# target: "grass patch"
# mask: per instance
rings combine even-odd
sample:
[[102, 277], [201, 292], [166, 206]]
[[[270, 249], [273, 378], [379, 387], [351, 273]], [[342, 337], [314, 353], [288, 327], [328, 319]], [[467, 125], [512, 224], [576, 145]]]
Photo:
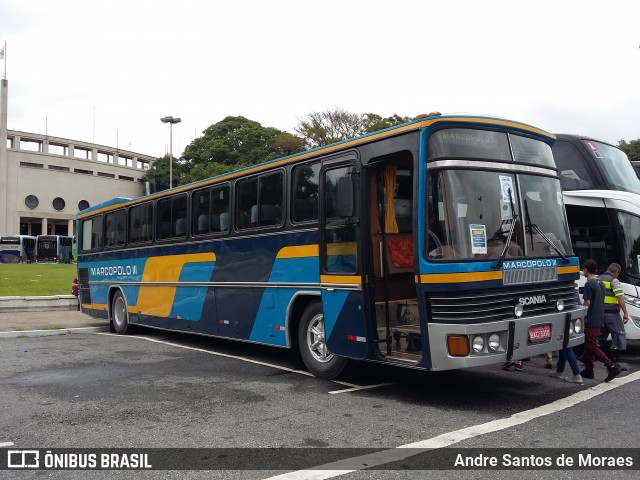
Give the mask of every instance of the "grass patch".
[[0, 296], [37, 296], [60, 295], [71, 295], [71, 285], [73, 278], [77, 276], [77, 264], [33, 263], [31, 264], [0, 264]]

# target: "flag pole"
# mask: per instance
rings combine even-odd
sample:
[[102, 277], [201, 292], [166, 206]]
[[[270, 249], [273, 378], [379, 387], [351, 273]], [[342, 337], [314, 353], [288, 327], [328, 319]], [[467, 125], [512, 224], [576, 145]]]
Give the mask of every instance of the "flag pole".
[[3, 79], [6, 79], [6, 61], [7, 63], [6, 56], [7, 58], [6, 51], [6, 39], [2, 50], [4, 61], [4, 68]]

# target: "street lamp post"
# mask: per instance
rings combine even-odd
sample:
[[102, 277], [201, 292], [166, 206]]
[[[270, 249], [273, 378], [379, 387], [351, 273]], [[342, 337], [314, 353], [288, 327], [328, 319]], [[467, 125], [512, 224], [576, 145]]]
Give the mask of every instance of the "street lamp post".
[[169, 165], [170, 169], [170, 188], [172, 188], [172, 166], [173, 162], [172, 151], [172, 125], [182, 122], [180, 118], [175, 118], [171, 116], [166, 116], [161, 118], [161, 122], [170, 124], [170, 145], [169, 149], [170, 157], [170, 161]]

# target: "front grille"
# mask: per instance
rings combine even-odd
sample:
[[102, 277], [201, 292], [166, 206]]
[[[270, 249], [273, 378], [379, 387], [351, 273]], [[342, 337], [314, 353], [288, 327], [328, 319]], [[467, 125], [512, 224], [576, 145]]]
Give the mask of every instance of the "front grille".
[[480, 323], [514, 318], [514, 308], [521, 298], [534, 297], [539, 301], [543, 295], [546, 301], [528, 305], [524, 305], [523, 317], [557, 312], [555, 302], [561, 298], [567, 307], [577, 305], [575, 282], [564, 282], [562, 283], [540, 284], [507, 288], [460, 292], [428, 293], [427, 298], [430, 308], [430, 321], [438, 323]]
[[79, 268], [78, 272], [80, 301], [84, 304], [91, 304], [91, 292], [89, 282], [89, 274], [87, 268]]
[[503, 271], [503, 283], [505, 286], [510, 285], [523, 285], [535, 283], [544, 283], [558, 280], [557, 279], [557, 267], [553, 266], [554, 267], [548, 267], [528, 269], [506, 270]]

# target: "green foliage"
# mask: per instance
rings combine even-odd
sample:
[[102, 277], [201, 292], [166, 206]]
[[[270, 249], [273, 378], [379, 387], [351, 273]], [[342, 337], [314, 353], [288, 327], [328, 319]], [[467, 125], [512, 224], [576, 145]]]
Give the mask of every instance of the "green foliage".
[[619, 141], [618, 146], [621, 149], [625, 152], [631, 161], [640, 161], [640, 139], [636, 139], [629, 142], [623, 140]]
[[[143, 180], [155, 184], [155, 189], [151, 191], [160, 191], [168, 189], [170, 182], [169, 156], [168, 154], [157, 159], [152, 165], [143, 178]], [[174, 157], [173, 160], [173, 186], [177, 186], [186, 183], [185, 178], [187, 171], [186, 167], [183, 161]]]
[[274, 141], [282, 132], [274, 128], [264, 127], [259, 123], [240, 116], [234, 117], [230, 116], [204, 130], [203, 135], [187, 146], [182, 157], [188, 165], [193, 166], [212, 162], [229, 165], [233, 165], [245, 163], [254, 164], [277, 158], [278, 154], [273, 147]]
[[[202, 136], [195, 139], [187, 146], [181, 158], [174, 158], [173, 171], [173, 185], [178, 186], [219, 175], [267, 161], [295, 154], [309, 148], [319, 147], [408, 122], [411, 118], [395, 115], [384, 118], [374, 113], [354, 114], [339, 108], [322, 112], [313, 112], [303, 119], [295, 130], [300, 136], [269, 127], [264, 127], [259, 123], [241, 116], [229, 116], [205, 129]], [[145, 176], [145, 180], [155, 183], [155, 192], [169, 188], [169, 155], [156, 160]]]
[[295, 131], [302, 136], [308, 148], [315, 148], [384, 129], [410, 121], [411, 117], [403, 117], [395, 114], [389, 117], [384, 118], [379, 115], [371, 113], [357, 114], [351, 113], [339, 108], [319, 112], [311, 112], [301, 120]]
[[303, 137], [308, 148], [314, 148], [326, 145], [361, 135], [365, 133], [364, 120], [362, 115], [350, 113], [345, 110], [338, 108], [331, 110], [326, 110], [322, 112], [311, 112], [304, 118], [300, 122], [295, 131]]
[[31, 263], [33, 264], [0, 264], [0, 296], [32, 296], [65, 295], [71, 295], [71, 285], [73, 278], [77, 276], [77, 266], [73, 264]]
[[379, 115], [371, 113], [363, 113], [365, 133], [370, 133], [385, 129], [411, 121], [412, 117], [403, 117], [395, 114], [390, 117], [383, 118]]

